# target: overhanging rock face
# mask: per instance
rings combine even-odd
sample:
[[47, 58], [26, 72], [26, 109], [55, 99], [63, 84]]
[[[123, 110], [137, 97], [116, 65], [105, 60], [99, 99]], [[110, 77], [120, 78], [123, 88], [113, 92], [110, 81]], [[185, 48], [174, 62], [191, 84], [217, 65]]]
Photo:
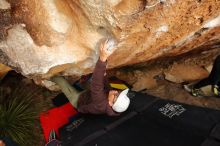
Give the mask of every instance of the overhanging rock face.
[[220, 0], [163, 0], [159, 1], [155, 0], [61, 0], [0, 0], [0, 52], [2, 57], [0, 61], [5, 64], [5, 63], [25, 75], [30, 77], [39, 76], [42, 78], [48, 78], [56, 73], [60, 73], [64, 75], [74, 75], [79, 76], [91, 72], [98, 58], [98, 47], [101, 41], [106, 38], [113, 37], [119, 41], [116, 52], [110, 57], [108, 67], [113, 68], [143, 62], [163, 56], [173, 56], [181, 54], [207, 44], [218, 44], [220, 41]]

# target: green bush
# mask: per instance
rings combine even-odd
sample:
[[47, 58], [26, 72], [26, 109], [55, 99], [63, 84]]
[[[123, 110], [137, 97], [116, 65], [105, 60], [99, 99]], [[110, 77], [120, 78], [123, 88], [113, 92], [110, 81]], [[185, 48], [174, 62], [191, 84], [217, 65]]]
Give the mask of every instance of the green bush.
[[0, 137], [9, 137], [11, 138], [17, 143], [21, 146], [27, 146], [38, 145], [40, 140], [42, 139], [42, 137], [39, 124], [39, 114], [43, 109], [45, 105], [43, 104], [38, 95], [41, 90], [38, 88], [32, 89], [28, 89], [30, 88], [20, 86], [20, 87], [13, 90], [9, 90], [4, 88], [0, 88]]

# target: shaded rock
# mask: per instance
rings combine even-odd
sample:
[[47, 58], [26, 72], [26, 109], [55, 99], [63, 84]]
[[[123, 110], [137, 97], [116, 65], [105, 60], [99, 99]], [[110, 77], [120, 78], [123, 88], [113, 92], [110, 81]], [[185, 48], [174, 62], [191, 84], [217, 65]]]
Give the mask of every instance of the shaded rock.
[[147, 89], [151, 89], [157, 87], [157, 83], [156, 80], [151, 77], [144, 76], [140, 78], [139, 78], [135, 84], [133, 84], [133, 86], [132, 90], [137, 91], [139, 91]]
[[116, 77], [124, 81], [130, 85], [134, 84], [137, 80], [136, 76], [135, 76], [133, 71], [124, 71], [126, 72], [122, 71], [117, 71], [117, 72], [112, 74], [113, 76], [115, 74]]
[[137, 91], [139, 91], [147, 89], [151, 89], [157, 87], [157, 82], [155, 78], [156, 75], [161, 74], [161, 72], [162, 72], [160, 68], [154, 68], [156, 69], [146, 70], [141, 70], [123, 71], [117, 71], [116, 73], [116, 77], [124, 81], [130, 85], [132, 86], [132, 90]]
[[145, 72], [135, 71], [135, 77], [137, 78], [136, 82], [131, 86], [133, 86], [132, 90], [137, 91], [139, 91], [147, 89], [151, 89], [157, 87], [157, 83], [155, 78], [154, 80], [154, 76], [160, 73], [158, 72], [153, 71], [149, 72]]
[[0, 64], [0, 81], [8, 72], [9, 70], [10, 72], [11, 68], [3, 64]]
[[168, 70], [164, 72], [165, 74], [165, 79], [166, 79], [173, 82], [178, 83], [193, 81], [201, 79], [208, 77], [209, 73], [207, 70], [197, 65], [178, 64], [173, 64]]

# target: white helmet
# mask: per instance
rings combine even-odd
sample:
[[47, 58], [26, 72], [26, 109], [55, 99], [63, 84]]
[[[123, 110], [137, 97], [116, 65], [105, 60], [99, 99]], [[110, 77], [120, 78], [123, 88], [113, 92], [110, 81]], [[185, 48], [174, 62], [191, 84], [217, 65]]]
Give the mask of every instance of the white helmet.
[[119, 95], [117, 99], [113, 105], [112, 108], [114, 111], [120, 113], [126, 111], [130, 103], [130, 99], [128, 98], [127, 94], [129, 90], [130, 89], [126, 89], [122, 91]]

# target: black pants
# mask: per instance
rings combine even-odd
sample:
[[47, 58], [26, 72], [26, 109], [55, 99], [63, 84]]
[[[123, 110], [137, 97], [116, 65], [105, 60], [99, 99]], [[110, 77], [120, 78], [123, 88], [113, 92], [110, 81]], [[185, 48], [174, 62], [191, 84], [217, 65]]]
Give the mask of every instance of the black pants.
[[213, 67], [209, 76], [206, 78], [200, 81], [196, 84], [194, 86], [195, 89], [198, 89], [205, 86], [210, 85], [218, 85], [219, 87], [220, 81], [220, 55], [218, 56], [217, 57], [214, 62]]

